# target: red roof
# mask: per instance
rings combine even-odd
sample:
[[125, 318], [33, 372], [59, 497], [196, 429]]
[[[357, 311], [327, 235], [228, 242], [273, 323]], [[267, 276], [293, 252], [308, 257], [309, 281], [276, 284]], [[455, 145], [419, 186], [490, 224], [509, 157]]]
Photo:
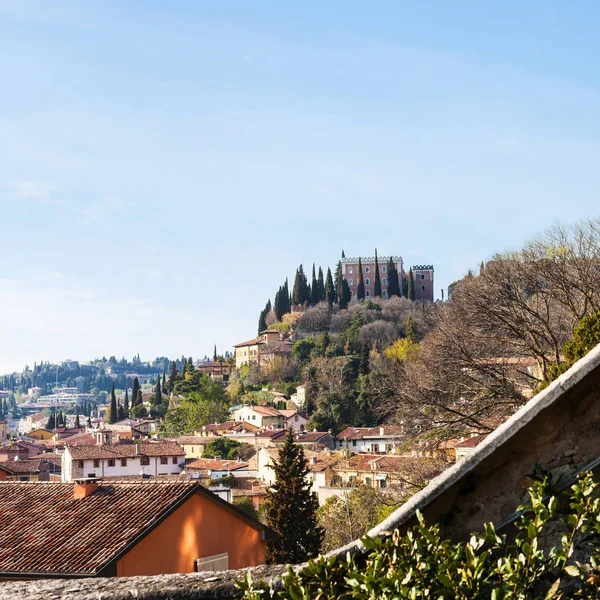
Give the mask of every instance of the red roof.
[[178, 444], [171, 442], [162, 442], [133, 444], [117, 444], [97, 446], [66, 446], [74, 460], [106, 459], [131, 457], [140, 456], [182, 456], [185, 454], [183, 449]]
[[193, 482], [174, 482], [152, 479], [133, 482], [102, 482], [94, 493], [84, 498], [74, 500], [74, 487], [73, 483], [0, 482], [0, 572], [16, 576], [61, 574], [70, 576], [111, 574], [110, 570], [128, 546], [141, 540], [164, 518], [195, 493], [200, 493], [244, 520], [256, 529], [264, 529], [258, 522], [245, 516], [235, 508]]
[[487, 434], [481, 434], [483, 435], [478, 435], [471, 437], [467, 439], [462, 442], [458, 443], [453, 447], [458, 448], [474, 448], [487, 438]]
[[[402, 435], [402, 427], [398, 426], [383, 425], [368, 428], [366, 427], [348, 427], [336, 436], [339, 440], [360, 440], [366, 438], [372, 438], [377, 437], [381, 438], [392, 437], [397, 437]], [[383, 436], [381, 430], [381, 429], [383, 429]]]
[[248, 463], [235, 460], [198, 459], [184, 465], [186, 469], [214, 470], [219, 471], [229, 471], [242, 469], [248, 467]]

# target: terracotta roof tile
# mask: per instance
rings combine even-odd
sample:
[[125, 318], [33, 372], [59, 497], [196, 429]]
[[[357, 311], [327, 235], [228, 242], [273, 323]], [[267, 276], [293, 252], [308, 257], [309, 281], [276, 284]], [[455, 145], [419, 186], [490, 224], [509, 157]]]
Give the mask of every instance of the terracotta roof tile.
[[247, 468], [249, 463], [233, 460], [199, 459], [198, 459], [197, 460], [190, 462], [185, 465], [185, 469], [192, 469], [224, 471], [229, 471]]
[[479, 435], [471, 437], [459, 443], [458, 443], [453, 447], [457, 448], [474, 448], [487, 438], [487, 434], [483, 435]]
[[172, 442], [150, 442], [141, 444], [129, 443], [125, 443], [97, 446], [67, 446], [73, 460], [107, 459], [127, 457], [144, 456], [182, 456], [185, 454], [183, 449], [177, 444]]

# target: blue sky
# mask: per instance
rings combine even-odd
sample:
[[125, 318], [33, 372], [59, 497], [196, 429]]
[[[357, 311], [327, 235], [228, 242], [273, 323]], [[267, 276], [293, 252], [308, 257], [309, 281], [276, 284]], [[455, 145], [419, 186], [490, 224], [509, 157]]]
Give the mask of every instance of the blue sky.
[[436, 269], [436, 293], [494, 252], [512, 248], [554, 223], [599, 216], [599, 43], [596, 32], [600, 8], [595, 2], [301, 2], [205, 2], [0, 0], [0, 218], [0, 373], [42, 360], [87, 359], [103, 355], [155, 357], [210, 354], [215, 341], [221, 351], [254, 335], [258, 313], [286, 276], [292, 276], [298, 263], [334, 265], [343, 247], [347, 255], [400, 253], [407, 264], [432, 263]]

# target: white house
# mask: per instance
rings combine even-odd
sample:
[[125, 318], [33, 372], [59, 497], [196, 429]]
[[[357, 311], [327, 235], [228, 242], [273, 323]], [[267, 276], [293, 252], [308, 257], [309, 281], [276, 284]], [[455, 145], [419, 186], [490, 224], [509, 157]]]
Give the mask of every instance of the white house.
[[283, 428], [285, 424], [285, 417], [280, 411], [270, 406], [254, 405], [243, 405], [232, 411], [232, 416], [235, 421], [241, 421], [248, 422], [260, 428]]
[[112, 432], [101, 431], [97, 432], [97, 446], [66, 446], [61, 461], [63, 481], [85, 478], [108, 478], [127, 475], [153, 475], [176, 474], [181, 473], [185, 460], [184, 450], [177, 444], [172, 442], [123, 443], [115, 444], [108, 443], [112, 436]]
[[349, 427], [337, 435], [337, 450], [348, 450], [359, 453], [370, 453], [389, 454], [399, 452], [403, 439], [401, 426], [380, 426], [368, 428], [362, 427]]

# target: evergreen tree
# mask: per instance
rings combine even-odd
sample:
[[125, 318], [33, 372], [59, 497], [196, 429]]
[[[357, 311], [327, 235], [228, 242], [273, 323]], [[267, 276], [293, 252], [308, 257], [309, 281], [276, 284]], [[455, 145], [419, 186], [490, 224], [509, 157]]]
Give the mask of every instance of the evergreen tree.
[[348, 285], [347, 281], [344, 279], [342, 282], [342, 288], [341, 295], [339, 299], [339, 309], [346, 309], [351, 299], [351, 292]]
[[313, 262], [312, 273], [311, 294], [310, 301], [312, 305], [318, 304], [320, 297], [319, 285], [317, 280], [315, 268], [315, 264]]
[[417, 342], [416, 335], [416, 325], [414, 320], [409, 316], [406, 322], [405, 329], [405, 336], [410, 342], [415, 343]]
[[125, 418], [129, 416], [129, 408], [130, 410], [129, 401], [128, 390], [126, 387], [125, 394], [125, 395], [123, 407], [125, 415], [124, 419]]
[[79, 428], [81, 427], [80, 422], [80, 417], [78, 408], [77, 407], [76, 411], [75, 428]]
[[136, 407], [139, 406], [143, 406], [143, 398], [141, 389], [139, 389], [137, 393], [137, 396]]
[[[260, 333], [266, 329], [267, 329], [266, 314], [267, 314], [266, 309], [265, 307], [261, 312], [259, 316], [258, 325], [258, 333]], [[275, 302], [277, 305], [277, 302], [279, 291], [275, 298]]]
[[169, 393], [173, 393], [174, 387], [177, 380], [178, 373], [177, 372], [176, 364], [173, 360], [170, 365], [170, 371], [168, 381], [168, 385]]
[[305, 302], [310, 301], [310, 293], [308, 284], [306, 276], [304, 272], [303, 265], [300, 265], [296, 272], [296, 275], [292, 294], [294, 304], [299, 305], [304, 305]]
[[341, 257], [343, 260], [345, 257], [345, 253], [343, 249], [342, 248]]
[[357, 295], [357, 299], [361, 300], [365, 298], [365, 293], [364, 278], [363, 274], [361, 258], [359, 256], [358, 267], [358, 274]]
[[56, 416], [54, 412], [49, 416], [49, 417], [46, 423], [45, 429], [52, 430], [57, 427], [56, 422]]
[[370, 368], [370, 344], [364, 341], [361, 345], [360, 355], [359, 370], [359, 374], [365, 376], [369, 374]]
[[125, 418], [125, 414], [123, 406], [119, 403], [118, 405], [117, 414], [117, 420], [120, 421], [124, 419]]
[[162, 382], [162, 393], [166, 395], [168, 393], [167, 390], [166, 377], [166, 373], [163, 369]]
[[[291, 312], [291, 295], [289, 289], [288, 278], [286, 277], [285, 283], [283, 287], [282, 294], [283, 298], [282, 299], [282, 306], [284, 309], [283, 315], [288, 313]], [[269, 303], [270, 305], [270, 300]]]
[[318, 276], [317, 280], [319, 293], [319, 301], [325, 301], [325, 292], [326, 294], [324, 279], [323, 271], [321, 266], [320, 265], [318, 272]]
[[407, 277], [407, 298], [410, 300], [415, 300], [415, 294], [413, 277], [412, 266], [409, 270]]
[[[131, 408], [133, 408], [137, 405], [138, 393], [140, 389], [139, 383], [139, 379], [135, 376], [132, 386]], [[174, 365], [174, 363], [171, 364]]]
[[88, 428], [92, 428], [91, 416], [88, 416], [87, 424]]
[[278, 534], [276, 538], [267, 541], [267, 563], [274, 564], [288, 563], [298, 564], [316, 556], [320, 550], [324, 532], [318, 523], [317, 515], [318, 503], [317, 497], [311, 490], [311, 483], [306, 477], [309, 470], [302, 447], [294, 443], [293, 428], [289, 428], [285, 442], [272, 466], [275, 474], [275, 481], [269, 489], [265, 504], [265, 514], [266, 524]]
[[157, 381], [155, 388], [155, 392], [154, 392], [152, 404], [155, 406], [159, 406], [162, 402], [162, 395], [161, 391], [160, 378], [158, 378]]
[[342, 265], [341, 260], [337, 262], [334, 280], [334, 287], [336, 296], [334, 301], [339, 303], [342, 296], [342, 283], [343, 279], [342, 270]]
[[217, 359], [217, 350], [216, 343], [214, 346], [213, 361], [216, 361]]
[[325, 300], [328, 304], [331, 307], [335, 301], [336, 296], [334, 287], [333, 280], [330, 268], [327, 269], [327, 274], [325, 282]]
[[390, 258], [387, 265], [388, 289], [388, 297], [397, 296], [401, 296], [400, 286], [398, 272], [396, 268], [395, 264], [391, 258]]
[[374, 269], [375, 267], [374, 288], [374, 296], [380, 298], [382, 295], [381, 282], [379, 270], [379, 265], [378, 260], [377, 249], [375, 249], [375, 262]]
[[118, 418], [117, 404], [115, 392], [115, 385], [113, 380], [110, 398], [110, 419], [109, 421], [111, 424], [117, 422]]

